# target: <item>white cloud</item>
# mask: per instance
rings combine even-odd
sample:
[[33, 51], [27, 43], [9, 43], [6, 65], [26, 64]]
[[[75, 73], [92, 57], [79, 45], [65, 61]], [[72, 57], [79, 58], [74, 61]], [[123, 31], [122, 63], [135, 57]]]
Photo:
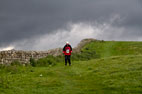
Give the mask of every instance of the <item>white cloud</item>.
[[14, 49], [14, 46], [7, 46], [9, 47], [1, 48], [0, 47], [0, 51], [5, 51]]
[[[28, 40], [24, 40], [23, 42], [17, 43], [17, 41], [14, 45], [19, 49], [26, 49], [24, 48], [28, 49], [33, 50], [31, 49], [36, 50], [47, 50], [53, 48], [63, 47], [64, 46], [66, 41], [69, 41], [72, 46], [75, 47], [82, 39], [87, 38], [106, 39], [105, 40], [109, 39], [109, 36], [111, 36], [111, 33], [109, 33], [113, 30], [110, 31], [111, 26], [109, 24], [105, 24], [97, 26], [93, 26], [93, 25], [86, 23], [88, 24], [84, 23], [78, 23], [74, 24], [71, 24], [70, 26], [70, 30], [68, 31], [60, 29], [61, 30], [59, 30], [55, 33], [48, 34], [36, 37]], [[106, 33], [104, 32], [107, 31]]]
[[13, 43], [12, 45], [14, 45], [16, 49], [29, 50], [46, 50], [54, 48], [63, 47], [65, 45], [66, 41], [69, 41], [72, 46], [75, 47], [82, 39], [87, 38], [93, 38], [103, 40], [138, 40], [141, 38], [134, 38], [128, 37], [123, 35], [126, 30], [122, 27], [117, 27], [113, 26], [113, 23], [118, 20], [121, 20], [119, 15], [115, 15], [107, 22], [103, 22], [105, 23], [100, 24], [96, 22], [92, 23], [85, 22], [75, 23], [69, 23], [67, 27], [69, 27], [69, 29], [59, 29], [54, 33], [47, 34], [40, 36], [35, 37], [30, 39], [26, 39], [18, 42]]

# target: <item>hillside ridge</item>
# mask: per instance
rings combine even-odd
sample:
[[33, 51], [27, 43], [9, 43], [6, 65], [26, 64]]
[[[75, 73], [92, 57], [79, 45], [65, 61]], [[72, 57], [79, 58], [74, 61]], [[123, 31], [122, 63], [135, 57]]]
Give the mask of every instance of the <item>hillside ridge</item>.
[[[0, 51], [0, 64], [9, 64], [14, 61], [18, 61], [23, 64], [28, 63], [29, 63], [30, 58], [34, 58], [35, 60], [46, 57], [49, 55], [57, 56], [62, 55], [62, 48], [54, 48], [56, 49], [51, 49], [47, 51], [30, 51], [16, 50], [12, 49], [14, 50], [2, 51]], [[80, 52], [81, 48], [88, 43], [94, 41], [100, 41], [92, 38], [87, 38], [89, 39], [85, 39], [81, 40], [81, 42], [76, 46], [78, 47], [73, 48], [73, 53]]]

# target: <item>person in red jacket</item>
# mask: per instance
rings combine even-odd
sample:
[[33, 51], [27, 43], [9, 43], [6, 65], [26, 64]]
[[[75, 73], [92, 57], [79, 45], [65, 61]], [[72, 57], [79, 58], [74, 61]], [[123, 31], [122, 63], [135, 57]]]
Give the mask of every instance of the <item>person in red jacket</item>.
[[67, 62], [69, 62], [69, 66], [71, 66], [71, 62], [70, 57], [71, 57], [72, 49], [71, 44], [70, 46], [69, 42], [66, 42], [66, 44], [63, 49], [63, 52], [65, 56], [65, 66], [67, 66]]

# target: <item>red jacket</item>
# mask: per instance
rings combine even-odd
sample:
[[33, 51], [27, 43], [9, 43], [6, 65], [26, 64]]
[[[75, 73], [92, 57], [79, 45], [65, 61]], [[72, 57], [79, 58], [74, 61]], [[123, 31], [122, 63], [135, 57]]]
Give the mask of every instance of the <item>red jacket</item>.
[[65, 55], [71, 55], [72, 51], [72, 47], [69, 45], [65, 45], [63, 49], [64, 56]]

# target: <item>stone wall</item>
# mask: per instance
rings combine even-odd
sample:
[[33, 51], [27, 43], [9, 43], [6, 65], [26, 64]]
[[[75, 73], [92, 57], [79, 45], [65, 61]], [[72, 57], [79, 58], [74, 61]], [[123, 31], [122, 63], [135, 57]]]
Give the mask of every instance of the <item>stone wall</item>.
[[14, 61], [20, 61], [20, 63], [24, 64], [25, 63], [29, 63], [30, 58], [38, 59], [41, 58], [48, 56], [48, 52], [46, 51], [22, 51], [14, 50], [10, 50], [8, 51], [1, 51], [0, 54], [0, 64], [9, 64]]

